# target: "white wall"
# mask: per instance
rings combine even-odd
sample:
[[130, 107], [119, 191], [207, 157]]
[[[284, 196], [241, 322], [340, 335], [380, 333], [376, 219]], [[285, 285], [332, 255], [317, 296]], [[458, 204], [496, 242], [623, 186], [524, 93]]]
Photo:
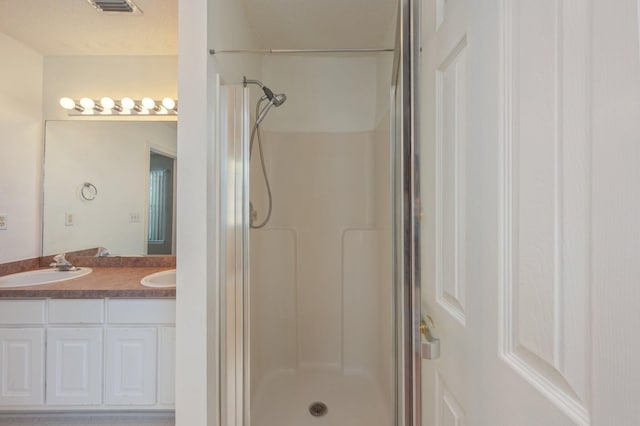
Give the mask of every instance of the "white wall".
[[262, 67], [263, 82], [275, 92], [287, 94], [287, 101], [281, 107], [272, 109], [267, 120], [263, 121], [262, 127], [267, 130], [283, 132], [356, 132], [372, 130], [375, 126], [376, 104], [376, 56], [345, 57], [311, 56], [285, 56], [265, 56]]
[[40, 254], [40, 176], [42, 152], [42, 99], [43, 57], [37, 52], [0, 33], [0, 56], [2, 64], [0, 68], [0, 127], [2, 133], [0, 137], [0, 214], [8, 215], [8, 230], [0, 230], [0, 263], [35, 257]]
[[[176, 123], [138, 122], [69, 121], [49, 121], [46, 125], [46, 135], [44, 185], [43, 253], [47, 255], [102, 246], [107, 248], [111, 254], [145, 254], [147, 246], [147, 213], [149, 158], [151, 148], [176, 155]], [[80, 193], [84, 181], [95, 185], [98, 192], [94, 200], [88, 201], [81, 198]], [[73, 214], [73, 226], [65, 225], [65, 214]], [[131, 222], [130, 216], [133, 212], [139, 216], [139, 222]]]

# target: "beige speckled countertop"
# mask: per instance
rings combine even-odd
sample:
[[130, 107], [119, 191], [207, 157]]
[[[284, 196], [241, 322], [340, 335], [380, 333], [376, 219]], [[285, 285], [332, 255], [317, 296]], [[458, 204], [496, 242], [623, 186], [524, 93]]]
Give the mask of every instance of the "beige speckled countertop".
[[60, 282], [42, 285], [12, 288], [0, 288], [0, 298], [27, 298], [31, 297], [46, 298], [59, 298], [72, 299], [97, 298], [176, 298], [176, 288], [153, 288], [142, 286], [139, 281], [145, 276], [157, 272], [175, 268], [167, 267], [93, 267], [92, 273], [82, 277]]

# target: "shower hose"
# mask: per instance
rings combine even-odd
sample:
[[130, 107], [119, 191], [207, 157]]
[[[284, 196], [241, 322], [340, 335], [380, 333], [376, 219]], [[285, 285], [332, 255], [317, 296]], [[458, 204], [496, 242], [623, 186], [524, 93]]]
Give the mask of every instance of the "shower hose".
[[[268, 204], [266, 216], [262, 222], [258, 224], [254, 224], [253, 212], [253, 208], [251, 203], [250, 228], [255, 229], [263, 228], [268, 222], [271, 216], [272, 210], [272, 196], [270, 184], [266, 169], [259, 127], [261, 123], [256, 122], [253, 127], [250, 139], [250, 160], [251, 162], [254, 140], [257, 134], [258, 148], [262, 172], [264, 179], [268, 197]], [[259, 117], [260, 107], [265, 98], [263, 97], [256, 103], [256, 117]]]

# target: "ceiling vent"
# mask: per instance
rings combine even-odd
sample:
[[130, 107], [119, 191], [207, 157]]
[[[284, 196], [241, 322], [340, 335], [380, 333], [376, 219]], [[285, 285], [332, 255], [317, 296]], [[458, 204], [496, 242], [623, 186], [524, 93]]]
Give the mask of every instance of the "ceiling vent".
[[88, 0], [89, 3], [97, 10], [102, 13], [115, 14], [125, 14], [138, 15], [142, 14], [142, 10], [131, 0]]

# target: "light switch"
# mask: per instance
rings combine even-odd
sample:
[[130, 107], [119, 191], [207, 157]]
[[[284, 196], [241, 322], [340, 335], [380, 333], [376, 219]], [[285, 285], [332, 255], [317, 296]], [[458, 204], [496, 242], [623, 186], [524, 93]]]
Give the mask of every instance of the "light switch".
[[7, 230], [8, 226], [8, 215], [4, 214], [0, 214], [0, 230]]
[[129, 222], [132, 223], [139, 223], [140, 221], [140, 214], [138, 213], [130, 213], [130, 218]]
[[75, 220], [75, 215], [72, 213], [66, 212], [65, 215], [65, 226], [74, 226]]

